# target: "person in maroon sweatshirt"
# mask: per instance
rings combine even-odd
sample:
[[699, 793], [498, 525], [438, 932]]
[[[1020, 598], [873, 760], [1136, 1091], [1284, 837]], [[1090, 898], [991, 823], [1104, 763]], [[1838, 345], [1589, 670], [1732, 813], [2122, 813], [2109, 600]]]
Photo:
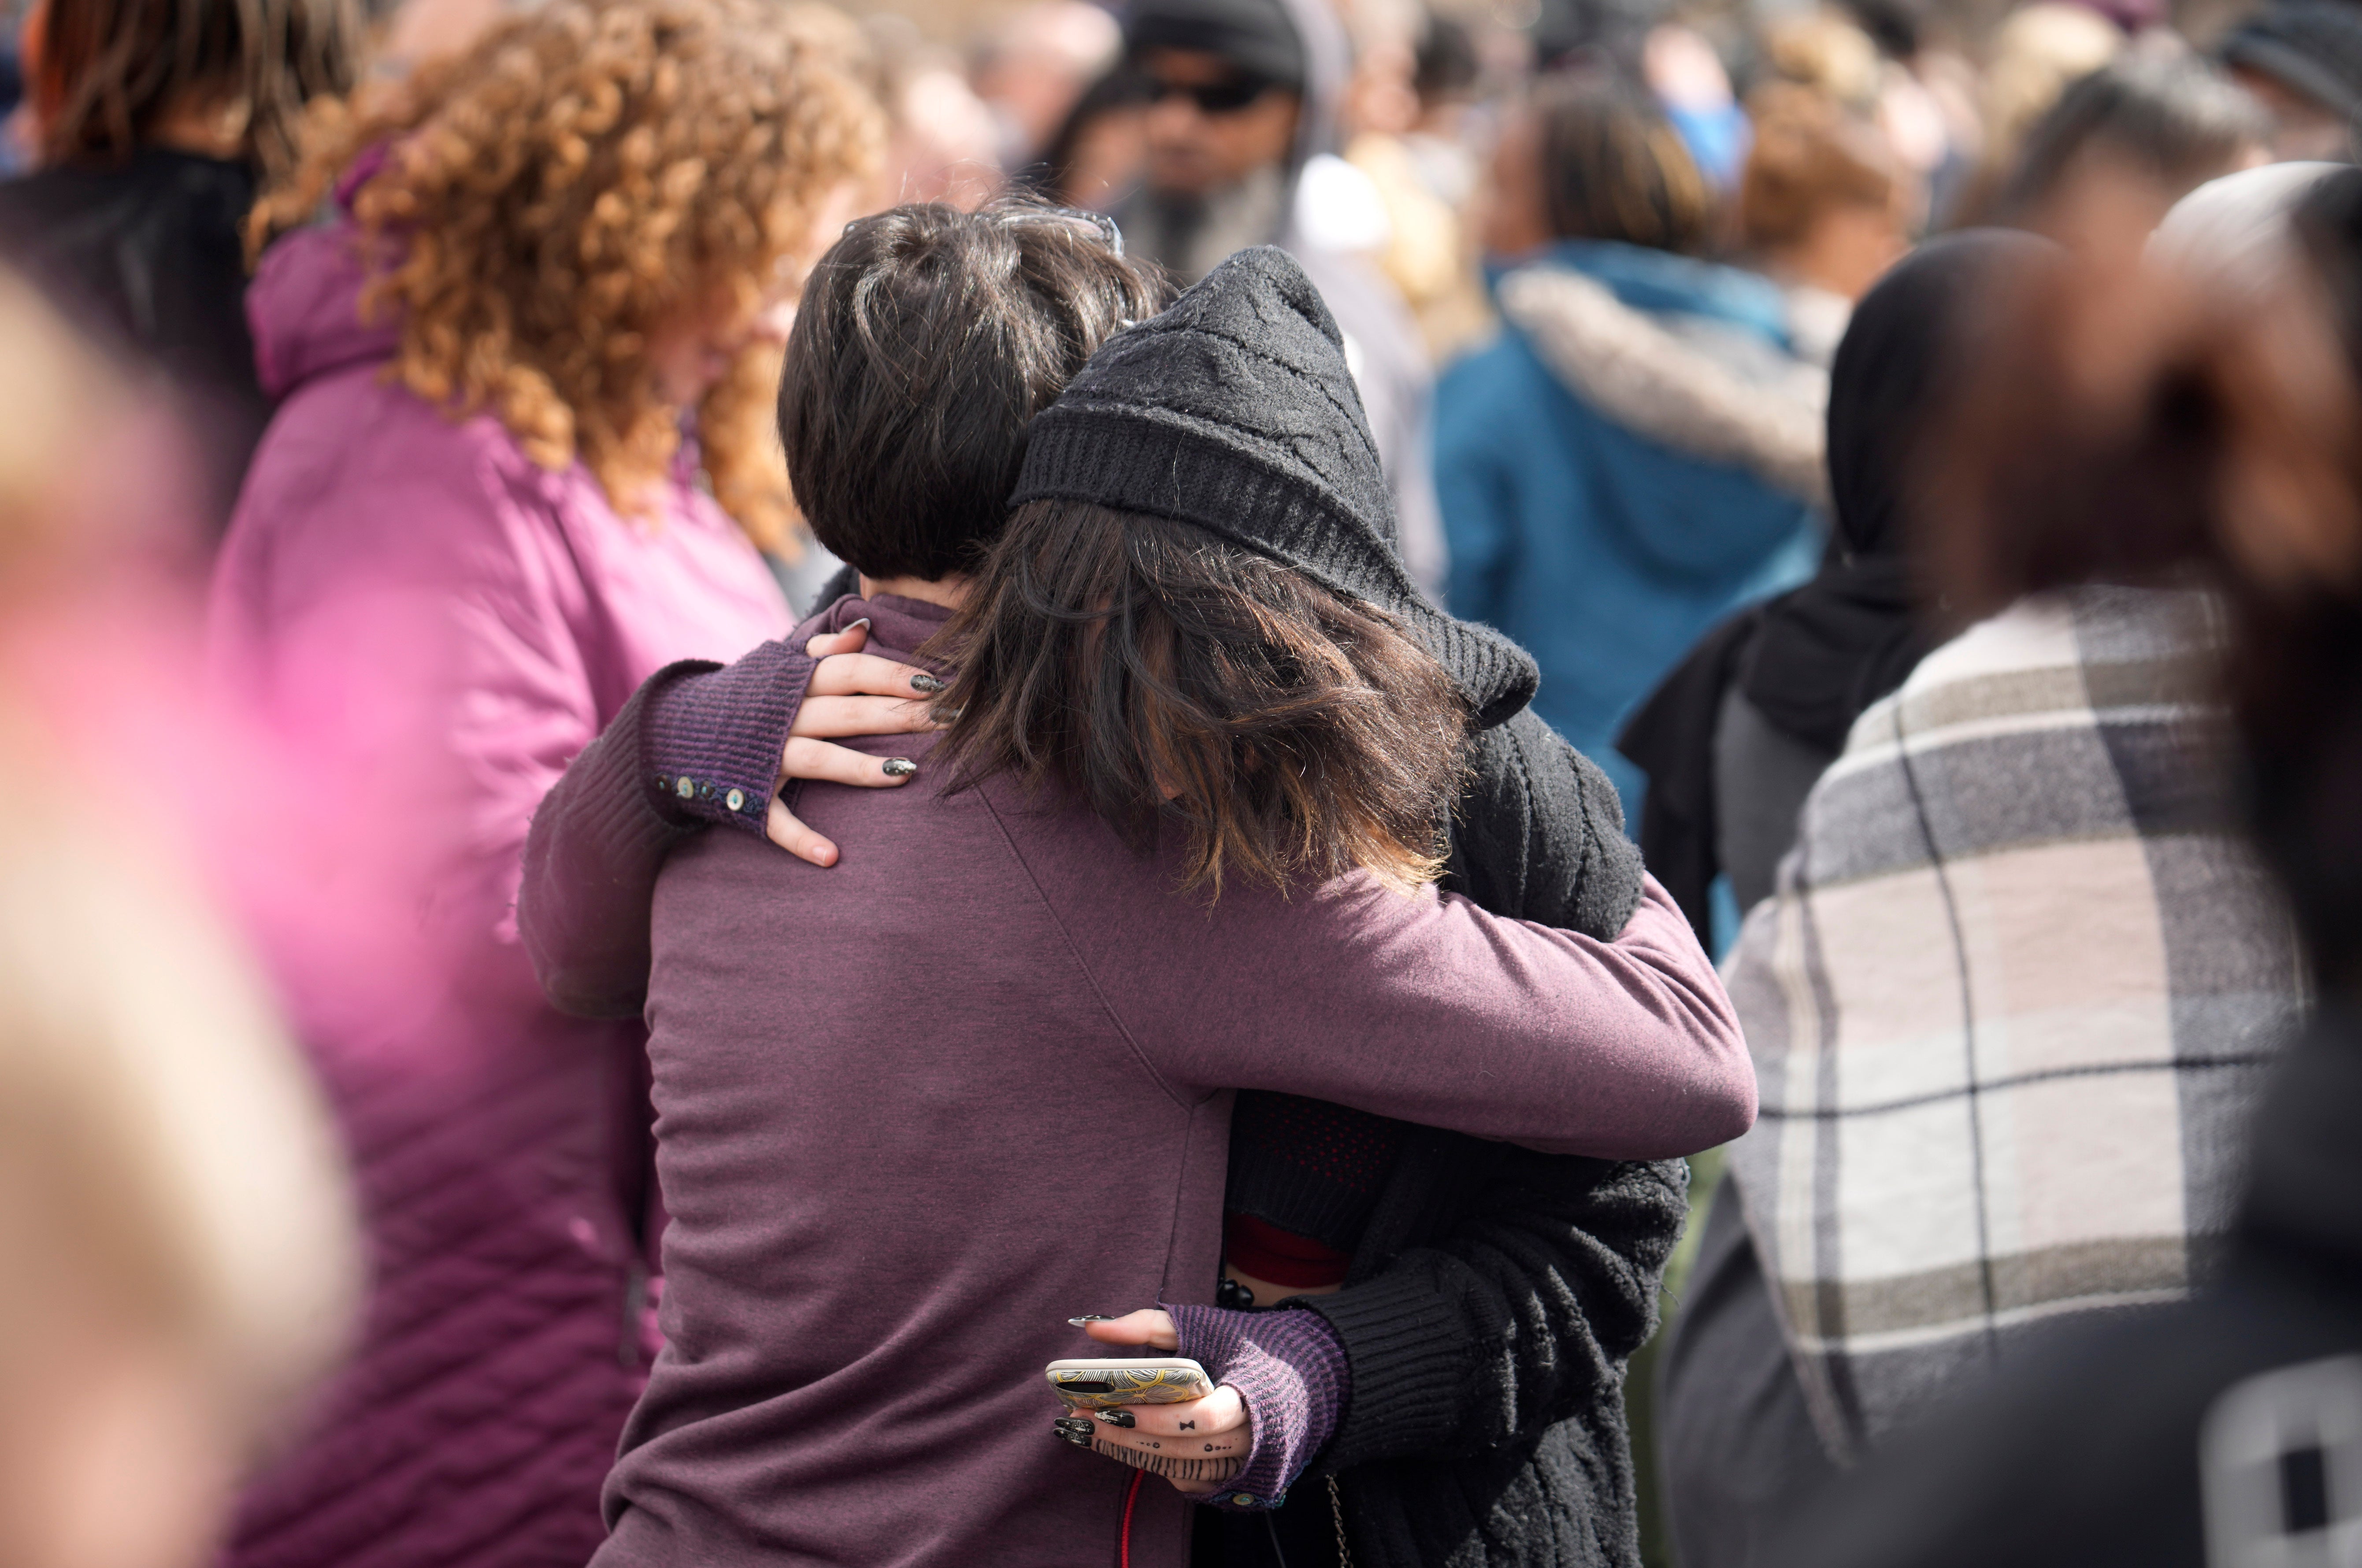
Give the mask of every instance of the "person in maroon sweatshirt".
[[[1392, 1560], [1385, 1548], [1465, 1530], [1467, 1508], [1422, 1507], [1419, 1484], [1459, 1486], [1490, 1470], [1509, 1481], [1495, 1489], [1529, 1540], [1486, 1520], [1491, 1561], [1627, 1562], [1630, 1555], [1629, 1484], [1614, 1369], [1646, 1331], [1652, 1281], [1681, 1211], [1664, 1168], [1538, 1156], [1287, 1093], [1243, 1094], [1229, 1177], [1233, 1275], [1247, 1219], [1271, 1213], [1300, 1229], [1262, 1225], [1305, 1268], [1351, 1257], [1353, 1280], [1308, 1311], [1254, 1314], [1182, 1307], [1186, 1341], [1228, 1381], [1255, 1387], [1257, 1467], [1285, 1481], [1329, 1437], [1363, 1559]], [[895, 594], [847, 600], [732, 671], [661, 676], [576, 767], [536, 820], [523, 909], [524, 929], [554, 994], [593, 1005], [633, 1003], [647, 979], [645, 880], [635, 916], [629, 887], [700, 817], [754, 830], [786, 809], [770, 796], [786, 725], [813, 666], [800, 652], [811, 632], [871, 621], [898, 652], [926, 635], [942, 572], [921, 572]], [[1462, 802], [1450, 880], [1495, 907], [1540, 914], [1610, 936], [1625, 929], [1639, 882], [1604, 784], [1596, 788], [1607, 828], [1550, 798], [1581, 794], [1588, 765], [1520, 711], [1533, 677], [1515, 649], [1431, 618], [1463, 674], [1462, 706], [1494, 722], [1477, 736], [1477, 778]], [[1362, 596], [1384, 601], [1408, 592], [1365, 519], [1345, 552], [1396, 582], [1363, 582]], [[1535, 1508], [1518, 1501], [1532, 1480], [1593, 1462], [1588, 1484], [1553, 1485]], [[908, 543], [830, 539], [856, 559], [887, 565]], [[809, 302], [800, 333], [829, 316], [824, 284]], [[791, 441], [803, 496], [814, 444]], [[669, 761], [700, 751], [708, 764], [675, 775]], [[1021, 1378], [1031, 1401], [1043, 1403], [1036, 1363]], [[1346, 1351], [1357, 1396], [1341, 1420]], [[867, 746], [871, 768], [889, 751], [921, 751], [910, 744]], [[1326, 1360], [1338, 1374], [1320, 1387], [1302, 1387]], [[1473, 1438], [1500, 1450], [1480, 1462], [1462, 1446]], [[1327, 1531], [1330, 1508], [1293, 1512]], [[990, 1447], [992, 1433], [963, 1425], [966, 1442]], [[1328, 1408], [1305, 1420], [1306, 1394], [1327, 1396]], [[1643, 936], [1645, 908], [1623, 940]], [[1420, 1518], [1388, 1518], [1399, 1503]]]

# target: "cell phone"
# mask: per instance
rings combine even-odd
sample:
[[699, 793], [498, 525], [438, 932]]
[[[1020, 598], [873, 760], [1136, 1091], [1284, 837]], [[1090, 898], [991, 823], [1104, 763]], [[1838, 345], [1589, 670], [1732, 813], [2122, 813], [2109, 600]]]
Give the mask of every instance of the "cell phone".
[[1135, 1404], [1175, 1404], [1209, 1397], [1215, 1389], [1200, 1364], [1189, 1358], [1118, 1357], [1100, 1359], [1063, 1359], [1048, 1364], [1044, 1375], [1051, 1387], [1069, 1409], [1096, 1409]]

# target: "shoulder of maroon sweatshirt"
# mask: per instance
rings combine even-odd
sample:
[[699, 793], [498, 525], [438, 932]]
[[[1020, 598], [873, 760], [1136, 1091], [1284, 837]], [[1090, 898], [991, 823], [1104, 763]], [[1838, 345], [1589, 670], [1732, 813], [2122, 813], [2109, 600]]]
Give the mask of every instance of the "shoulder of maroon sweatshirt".
[[[1179, 940], [1193, 937], [1216, 943], [1291, 938], [1318, 929], [1350, 939], [1354, 927], [1398, 922], [1369, 919], [1372, 907], [1409, 918], [1448, 905], [1453, 917], [1482, 926], [1543, 930], [1558, 929], [1487, 912], [1462, 894], [1444, 893], [1431, 883], [1405, 892], [1389, 892], [1363, 872], [1285, 890], [1232, 874], [1219, 895], [1183, 888], [1186, 866], [1177, 831], [1169, 828], [1156, 850], [1142, 855], [1076, 801], [1056, 797], [1031, 798], [1011, 783], [995, 780], [982, 789], [1043, 898], [1093, 933], [1092, 946], [1133, 939]], [[1612, 942], [1563, 931], [1562, 936], [1596, 947], [1645, 948], [1659, 964], [1686, 978], [1717, 985], [1713, 966], [1664, 889], [1652, 876], [1645, 876], [1634, 914]]]
[[[1429, 886], [1397, 894], [1362, 873], [1288, 893], [1233, 878], [1218, 900], [1180, 890], [1177, 845], [1141, 857], [1077, 805], [1062, 811], [1010, 800], [1012, 790], [987, 788], [1023, 867], [1106, 1003], [1140, 1048], [1179, 1085], [1330, 1091], [1340, 1083], [1291, 1082], [1274, 1043], [1301, 1033], [1357, 1042], [1348, 1058], [1454, 1060], [1494, 1080], [1488, 1093], [1529, 1078], [1536, 1110], [1595, 1102], [1596, 1115], [1565, 1130], [1485, 1110], [1486, 1125], [1460, 1128], [1540, 1146], [1619, 1157], [1661, 1157], [1723, 1142], [1753, 1120], [1753, 1079], [1727, 998], [1683, 916], [1653, 882], [1626, 929], [1609, 942], [1489, 915], [1463, 898]], [[1445, 1125], [1398, 1093], [1380, 1112]], [[1393, 1094], [1382, 1070], [1360, 1089]], [[1631, 1118], [1639, 1134], [1615, 1136], [1614, 1124]], [[1319, 1065], [1332, 1079], [1342, 1058]]]

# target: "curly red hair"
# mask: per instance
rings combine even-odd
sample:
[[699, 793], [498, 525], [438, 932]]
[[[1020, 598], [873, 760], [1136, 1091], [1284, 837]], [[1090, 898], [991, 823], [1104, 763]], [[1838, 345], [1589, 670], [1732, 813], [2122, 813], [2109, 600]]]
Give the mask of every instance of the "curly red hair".
[[[559, 469], [579, 457], [624, 510], [663, 477], [677, 454], [683, 411], [664, 401], [648, 360], [650, 336], [685, 314], [734, 309], [749, 316], [800, 275], [814, 214], [830, 192], [872, 169], [883, 142], [882, 116], [872, 100], [811, 42], [794, 9], [749, 0], [554, 0], [496, 27], [462, 56], [424, 69], [409, 81], [314, 105], [299, 165], [259, 203], [251, 224], [256, 243], [308, 219], [341, 176], [373, 148], [385, 156], [345, 198], [360, 231], [393, 259], [364, 294], [364, 309], [398, 308], [403, 333], [392, 373], [418, 395], [458, 414], [491, 410], [538, 464]], [[776, 383], [777, 349], [753, 348], [708, 399], [700, 422], [712, 490], [758, 543], [777, 547], [792, 515], [775, 433], [753, 389]]]

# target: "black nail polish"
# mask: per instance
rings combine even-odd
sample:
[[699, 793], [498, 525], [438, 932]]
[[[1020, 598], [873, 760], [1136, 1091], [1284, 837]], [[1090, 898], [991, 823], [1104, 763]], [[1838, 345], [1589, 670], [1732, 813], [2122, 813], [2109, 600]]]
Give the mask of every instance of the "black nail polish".
[[890, 777], [904, 777], [913, 775], [918, 771], [915, 762], [909, 759], [901, 758], [888, 758], [881, 764], [882, 773]]
[[1067, 1320], [1071, 1326], [1082, 1327], [1094, 1322], [1110, 1321], [1114, 1320], [1105, 1315], [1096, 1314], [1087, 1314]]
[[911, 676], [911, 685], [914, 690], [922, 694], [932, 695], [946, 688], [947, 683], [928, 673], [921, 672]]
[[1120, 1428], [1130, 1429], [1136, 1426], [1136, 1418], [1131, 1410], [1120, 1408], [1101, 1409], [1098, 1413], [1098, 1419], [1107, 1424]]

